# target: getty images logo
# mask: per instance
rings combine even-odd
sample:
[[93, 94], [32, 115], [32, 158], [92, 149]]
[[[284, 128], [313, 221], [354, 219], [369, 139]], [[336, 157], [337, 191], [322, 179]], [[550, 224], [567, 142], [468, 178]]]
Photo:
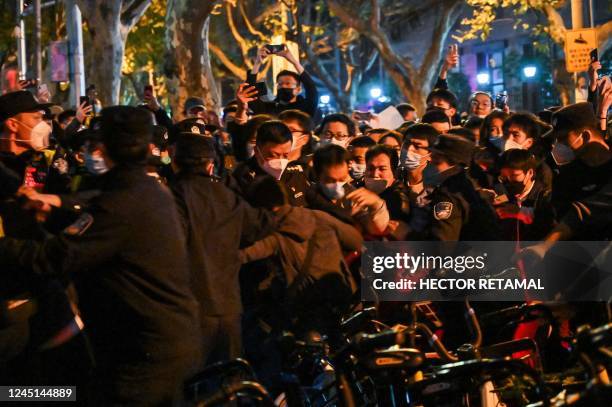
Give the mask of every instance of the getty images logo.
[[404, 253], [397, 253], [393, 256], [374, 256], [372, 269], [374, 273], [380, 274], [387, 270], [404, 270], [410, 273], [414, 273], [419, 270], [432, 270], [439, 269], [452, 270], [460, 274], [466, 271], [477, 270], [484, 270], [487, 253], [479, 256], [428, 256], [423, 253], [419, 255], [415, 256]]

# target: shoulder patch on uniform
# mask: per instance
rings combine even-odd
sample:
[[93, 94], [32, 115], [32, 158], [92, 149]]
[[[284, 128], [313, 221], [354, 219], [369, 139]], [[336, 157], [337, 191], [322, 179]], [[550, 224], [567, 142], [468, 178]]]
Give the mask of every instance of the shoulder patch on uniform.
[[93, 216], [88, 213], [83, 213], [76, 221], [65, 229], [64, 228], [64, 233], [71, 236], [80, 236], [93, 224], [94, 220]]
[[450, 202], [444, 201], [446, 202], [440, 202], [434, 205], [434, 218], [437, 220], [445, 220], [449, 218], [451, 216], [453, 208], [453, 204]]
[[304, 172], [302, 166], [298, 164], [294, 165], [292, 165], [287, 167], [285, 171], [295, 171]]

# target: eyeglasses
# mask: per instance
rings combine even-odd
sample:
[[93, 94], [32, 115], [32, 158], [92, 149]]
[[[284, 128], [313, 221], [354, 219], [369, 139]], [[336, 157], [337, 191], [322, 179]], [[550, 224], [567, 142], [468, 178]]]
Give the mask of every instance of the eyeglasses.
[[327, 138], [333, 138], [337, 140], [342, 141], [348, 139], [350, 136], [347, 134], [337, 133], [333, 133], [329, 131], [325, 131], [324, 136]]

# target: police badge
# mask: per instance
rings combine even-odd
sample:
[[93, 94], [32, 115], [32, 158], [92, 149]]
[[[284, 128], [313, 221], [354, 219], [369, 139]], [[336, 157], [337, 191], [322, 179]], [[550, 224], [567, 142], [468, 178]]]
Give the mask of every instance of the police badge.
[[440, 202], [434, 205], [434, 218], [437, 220], [445, 220], [449, 218], [451, 216], [453, 208], [453, 204], [450, 202]]

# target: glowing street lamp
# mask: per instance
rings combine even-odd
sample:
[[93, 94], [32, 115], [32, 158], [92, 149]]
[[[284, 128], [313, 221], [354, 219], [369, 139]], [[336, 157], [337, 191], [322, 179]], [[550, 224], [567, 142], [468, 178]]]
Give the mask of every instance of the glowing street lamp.
[[320, 96], [320, 103], [324, 105], [329, 104], [330, 100], [330, 95], [325, 94]]
[[381, 97], [382, 95], [382, 89], [378, 87], [374, 87], [370, 89], [370, 95], [373, 99], [377, 99]]
[[476, 77], [478, 84], [483, 85], [488, 85], [490, 82], [490, 77], [489, 73], [485, 72], [479, 72]]
[[537, 72], [537, 67], [533, 65], [528, 65], [523, 68], [523, 73], [526, 78], [532, 78], [536, 76]]

